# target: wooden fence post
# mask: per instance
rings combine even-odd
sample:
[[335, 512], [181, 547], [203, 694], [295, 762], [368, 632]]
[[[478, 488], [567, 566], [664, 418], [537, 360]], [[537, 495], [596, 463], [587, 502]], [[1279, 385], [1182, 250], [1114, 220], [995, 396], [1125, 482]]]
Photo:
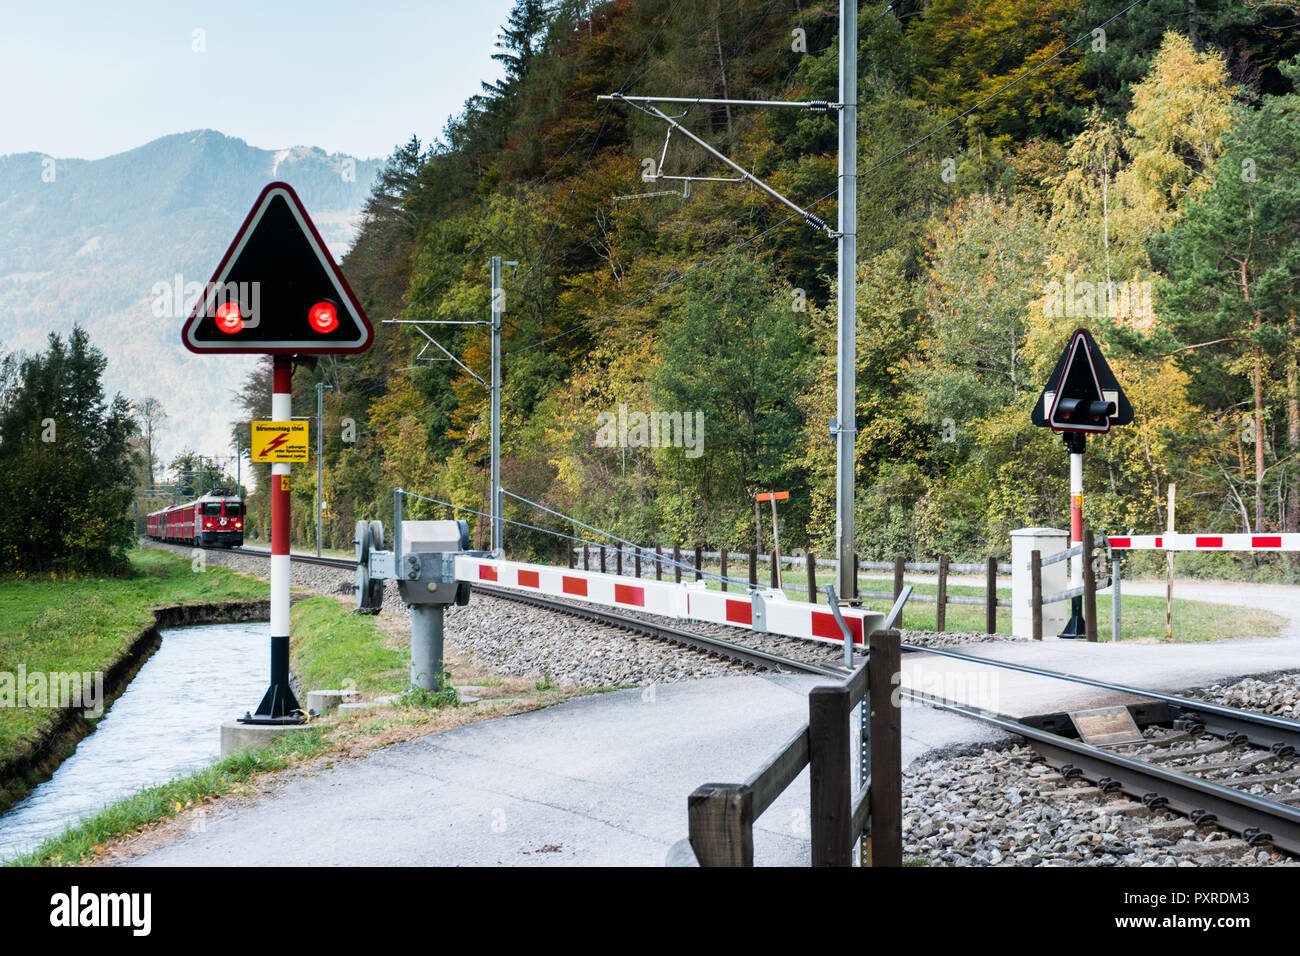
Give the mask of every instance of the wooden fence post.
[[607, 573], [607, 564], [606, 549], [604, 545], [599, 545], [600, 561], [600, 571], [602, 574]]
[[811, 866], [850, 867], [853, 838], [851, 831], [851, 764], [849, 718], [849, 692], [846, 686], [836, 685], [814, 687], [809, 694], [810, 815], [812, 837]]
[[901, 757], [901, 708], [895, 696], [896, 679], [901, 671], [899, 630], [874, 631], [869, 637], [868, 688], [869, 724], [871, 866], [902, 866]]
[[590, 556], [588, 544], [584, 543], [583, 546], [583, 571], [590, 571]]
[[576, 558], [575, 551], [571, 544], [566, 545], [567, 557], [567, 565], [569, 569], [574, 569]]
[[986, 593], [986, 631], [990, 634], [996, 633], [997, 625], [997, 561], [995, 556], [989, 556], [987, 560]]
[[757, 589], [757, 548], [751, 548], [749, 551], [749, 583], [751, 589]]
[[1043, 635], [1042, 575], [1041, 551], [1034, 549], [1031, 553], [1031, 598], [1032, 620], [1032, 639], [1042, 641]]
[[807, 574], [807, 583], [810, 603], [817, 603], [816, 559], [815, 553], [808, 551], [805, 557]]
[[774, 549], [770, 554], [769, 579], [770, 586], [773, 590], [779, 587], [779, 577], [778, 554]]
[[943, 632], [946, 626], [946, 613], [947, 581], [949, 566], [949, 557], [941, 554], [938, 561], [938, 575], [936, 613], [936, 631]]
[[662, 546], [657, 543], [655, 551], [656, 555], [655, 560], [655, 570], [656, 580], [662, 580], [662, 570], [663, 566], [662, 561]]
[[621, 543], [615, 550], [615, 562], [616, 574], [621, 576], [623, 573], [623, 563], [624, 549]]
[[727, 561], [728, 553], [726, 547], [720, 547], [720, 566], [721, 588], [724, 592], [728, 590], [727, 577]]
[[695, 581], [703, 580], [703, 574], [701, 574], [703, 547], [700, 543], [695, 546], [694, 557]]
[[1097, 626], [1096, 578], [1093, 562], [1094, 534], [1089, 524], [1085, 522], [1083, 526], [1082, 539], [1083, 552], [1081, 558], [1083, 563], [1084, 605], [1084, 612], [1086, 639], [1089, 643], [1098, 641]]
[[634, 559], [635, 577], [641, 578], [642, 574], [642, 563], [641, 550], [639, 546], [635, 546], [634, 551]]
[[680, 545], [675, 544], [673, 548], [673, 554], [675, 582], [680, 584], [682, 579], [682, 567]]
[[753, 822], [752, 793], [741, 785], [729, 784], [704, 784], [688, 796], [688, 821], [690, 844], [701, 867], [717, 867], [726, 866], [747, 867], [753, 865]]

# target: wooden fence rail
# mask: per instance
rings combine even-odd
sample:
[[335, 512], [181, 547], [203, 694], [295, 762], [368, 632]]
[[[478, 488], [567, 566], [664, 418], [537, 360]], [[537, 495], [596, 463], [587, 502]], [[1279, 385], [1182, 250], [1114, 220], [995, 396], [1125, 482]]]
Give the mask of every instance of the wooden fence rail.
[[[810, 788], [811, 864], [815, 866], [851, 866], [853, 847], [861, 836], [873, 866], [901, 866], [901, 711], [892, 691], [900, 668], [900, 633], [896, 630], [873, 632], [869, 637], [867, 658], [843, 683], [814, 687], [809, 696], [809, 722], [742, 784], [708, 783], [696, 789], [688, 798], [689, 842], [700, 866], [752, 866], [754, 862], [753, 824], [809, 766]], [[868, 709], [867, 783], [854, 794], [850, 715], [859, 702]]]

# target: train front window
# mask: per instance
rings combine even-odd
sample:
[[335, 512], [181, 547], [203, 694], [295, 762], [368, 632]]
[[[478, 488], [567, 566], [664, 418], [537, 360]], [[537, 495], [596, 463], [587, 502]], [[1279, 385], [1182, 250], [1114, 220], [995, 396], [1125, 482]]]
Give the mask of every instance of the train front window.
[[242, 516], [243, 511], [242, 507], [242, 503], [236, 502], [228, 502], [225, 506], [225, 515], [228, 517], [237, 517]]
[[206, 517], [219, 517], [221, 514], [221, 503], [206, 503], [201, 506], [201, 514]]

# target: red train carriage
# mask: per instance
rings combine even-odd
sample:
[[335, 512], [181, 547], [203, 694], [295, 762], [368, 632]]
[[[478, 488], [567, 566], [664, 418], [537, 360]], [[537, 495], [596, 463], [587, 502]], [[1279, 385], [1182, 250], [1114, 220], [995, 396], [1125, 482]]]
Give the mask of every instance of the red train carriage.
[[153, 512], [148, 515], [146, 530], [148, 537], [162, 541], [193, 544], [203, 547], [240, 547], [243, 542], [244, 505], [239, 497], [215, 491], [191, 502]]

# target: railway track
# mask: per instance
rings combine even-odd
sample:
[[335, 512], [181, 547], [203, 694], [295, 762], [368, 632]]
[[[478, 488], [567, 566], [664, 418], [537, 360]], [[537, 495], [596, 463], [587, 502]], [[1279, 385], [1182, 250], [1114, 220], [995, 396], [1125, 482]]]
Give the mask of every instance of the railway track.
[[[765, 670], [786, 670], [840, 679], [845, 676], [843, 670], [786, 657], [673, 626], [584, 605], [576, 605], [542, 596], [520, 593], [474, 583], [472, 590], [483, 595], [515, 602], [598, 623]], [[291, 560], [350, 571], [357, 567], [354, 560], [294, 554]], [[231, 553], [269, 558], [269, 552], [258, 549], [230, 549]]]
[[[931, 653], [1146, 698], [1128, 709], [1143, 732], [1141, 741], [1097, 746], [1072, 737], [1072, 725], [1068, 713], [1050, 714], [1022, 720], [907, 690], [911, 699], [989, 724], [1022, 738], [1067, 779], [1091, 780], [1103, 793], [1124, 793], [1148, 807], [1179, 812], [1198, 826], [1214, 824], [1237, 834], [1252, 847], [1267, 844], [1300, 857], [1300, 723], [1240, 709], [1032, 667], [993, 661], [954, 651], [904, 643], [904, 651]], [[784, 670], [842, 680], [845, 670], [783, 656], [640, 617], [633, 617], [595, 607], [475, 584], [477, 593], [591, 621], [766, 670]], [[355, 560], [294, 554], [293, 561], [354, 571]], [[267, 550], [237, 548], [232, 553], [268, 558]]]

